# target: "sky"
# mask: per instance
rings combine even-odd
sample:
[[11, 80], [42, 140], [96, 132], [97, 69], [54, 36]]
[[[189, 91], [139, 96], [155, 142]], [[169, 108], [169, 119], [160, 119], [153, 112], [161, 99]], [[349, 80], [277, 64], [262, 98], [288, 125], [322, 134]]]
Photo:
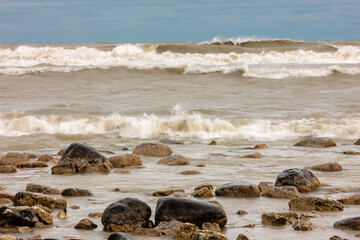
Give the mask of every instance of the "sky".
[[309, 40], [360, 40], [360, 0], [250, 0], [246, 1], [236, 0], [113, 0], [0, 0], [0, 42], [18, 43], [47, 42], [195, 42], [208, 41], [216, 37], [221, 39], [238, 38]]

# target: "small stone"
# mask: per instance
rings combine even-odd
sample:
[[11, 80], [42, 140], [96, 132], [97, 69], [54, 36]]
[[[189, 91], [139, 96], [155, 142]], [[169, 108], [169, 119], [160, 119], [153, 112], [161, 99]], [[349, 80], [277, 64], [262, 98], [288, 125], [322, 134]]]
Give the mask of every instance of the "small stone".
[[306, 231], [313, 230], [317, 229], [317, 228], [311, 221], [307, 221], [297, 220], [293, 226], [292, 227], [296, 230]]
[[218, 145], [217, 141], [212, 140], [209, 144], [210, 145]]
[[102, 217], [102, 213], [89, 213], [88, 216], [90, 217], [97, 218], [101, 218]]
[[244, 210], [238, 210], [237, 213], [239, 215], [243, 215], [248, 214], [248, 212]]
[[338, 236], [335, 235], [331, 237], [330, 236], [329, 240], [347, 240], [349, 239], [342, 238]]
[[207, 230], [219, 232], [221, 231], [220, 226], [216, 223], [204, 222], [206, 223], [203, 223], [201, 228], [203, 229], [201, 230]]
[[200, 171], [192, 170], [186, 170], [188, 171], [184, 171], [180, 172], [180, 174], [185, 175], [194, 175], [201, 174], [201, 172]]
[[257, 144], [254, 148], [256, 149], [260, 149], [269, 148], [266, 144]]
[[167, 190], [161, 191], [157, 191], [152, 194], [152, 196], [169, 196], [173, 193], [177, 192], [181, 192], [183, 193], [186, 191], [183, 189], [174, 189], [172, 190]]
[[263, 213], [262, 218], [262, 224], [267, 225], [281, 226], [282, 225], [291, 225], [295, 223], [298, 218], [298, 215], [294, 212], [287, 212], [277, 213], [271, 212], [273, 213]]
[[126, 169], [116, 169], [112, 172], [119, 174], [129, 174], [132, 172], [130, 170]]
[[241, 226], [243, 228], [254, 228], [255, 226], [255, 224], [249, 224]]
[[263, 156], [262, 154], [258, 152], [253, 152], [255, 153], [252, 153], [240, 156], [240, 158], [262, 158]]
[[57, 215], [58, 218], [63, 219], [67, 217], [67, 210], [68, 209], [64, 208], [60, 210]]
[[199, 167], [205, 167], [207, 166], [203, 163], [199, 163], [201, 164], [197, 164], [194, 166]]
[[72, 205], [71, 207], [70, 205], [70, 208], [75, 210], [76, 209], [80, 209], [80, 206], [76, 205]]
[[89, 190], [78, 188], [67, 188], [63, 190], [61, 194], [62, 196], [71, 197], [76, 197], [89, 196], [93, 196], [93, 195]]
[[176, 220], [172, 220], [170, 221], [164, 221], [159, 223], [155, 228], [158, 232], [159, 231], [162, 235], [169, 236], [173, 235], [176, 228], [183, 224], [182, 222]]
[[196, 188], [194, 192], [192, 194], [193, 197], [201, 198], [205, 198], [214, 197], [214, 195], [211, 191], [211, 189], [205, 186], [201, 188]]
[[121, 189], [117, 187], [112, 190], [115, 192], [119, 192], [120, 190]]
[[343, 154], [350, 155], [360, 155], [360, 152], [352, 151], [346, 151], [344, 152], [343, 153]]
[[178, 240], [191, 240], [191, 236], [196, 232], [200, 230], [195, 224], [189, 223], [184, 223], [178, 226], [178, 227], [174, 229], [173, 239]]
[[134, 235], [146, 236], [153, 237], [158, 237], [162, 236], [162, 234], [159, 230], [152, 228], [137, 228], [134, 233]]
[[86, 218], [84, 219], [83, 219], [75, 226], [73, 227], [76, 229], [88, 230], [92, 230], [98, 227], [97, 225], [93, 223], [90, 219]]
[[326, 164], [321, 164], [308, 167], [306, 167], [306, 168], [319, 171], [332, 172], [338, 171], [342, 171], [342, 166], [338, 163], [324, 163]]

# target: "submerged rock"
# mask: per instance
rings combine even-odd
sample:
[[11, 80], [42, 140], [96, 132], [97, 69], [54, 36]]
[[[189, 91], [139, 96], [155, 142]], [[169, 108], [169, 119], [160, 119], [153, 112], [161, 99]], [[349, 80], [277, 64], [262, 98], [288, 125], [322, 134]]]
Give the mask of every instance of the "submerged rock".
[[203, 223], [207, 222], [214, 223], [218, 223], [220, 227], [226, 226], [227, 218], [224, 209], [215, 204], [207, 202], [185, 198], [163, 197], [158, 200], [155, 213], [155, 223], [156, 225], [163, 221], [167, 221], [176, 220], [182, 222], [187, 222], [192, 223], [200, 227]]
[[306, 169], [291, 168], [293, 169], [288, 169], [279, 174], [276, 180], [275, 185], [276, 187], [285, 186], [293, 186], [297, 188], [299, 192], [309, 192], [313, 191], [318, 187], [320, 186], [320, 183], [316, 176], [310, 171]]
[[113, 166], [115, 168], [122, 168], [128, 166], [142, 166], [143, 164], [142, 160], [141, 159], [138, 155], [134, 154], [127, 154], [123, 155], [120, 155], [109, 157], [108, 160]]
[[170, 147], [166, 145], [158, 143], [142, 143], [133, 150], [133, 153], [136, 154], [146, 156], [161, 157], [165, 157], [170, 155], [173, 153]]
[[312, 147], [321, 147], [319, 148], [335, 147], [336, 145], [336, 144], [333, 140], [325, 138], [310, 137], [303, 140], [302, 140], [294, 145], [295, 146]]
[[321, 164], [307, 167], [309, 169], [320, 171], [330, 172], [341, 171], [342, 171], [342, 166], [338, 163], [323, 163], [325, 164]]
[[260, 191], [257, 185], [252, 184], [244, 182], [235, 182], [231, 183], [225, 184], [219, 187], [215, 190], [215, 195], [218, 196], [239, 197], [260, 197]]
[[273, 213], [263, 213], [262, 216], [262, 224], [267, 225], [281, 226], [282, 225], [290, 225], [294, 224], [297, 220], [298, 219], [298, 215], [294, 212], [287, 212], [277, 213], [271, 212]]
[[15, 196], [13, 202], [14, 202], [14, 206], [28, 206], [41, 205], [47, 207], [51, 209], [58, 208], [65, 208], [67, 207], [67, 203], [66, 199], [62, 198], [53, 198], [45, 195], [32, 193], [28, 192], [18, 192]]
[[262, 158], [263, 157], [261, 153], [257, 152], [253, 152], [255, 153], [252, 153], [240, 156], [240, 158]]
[[54, 160], [54, 157], [48, 154], [43, 154], [39, 156], [37, 160], [37, 161], [48, 162]]
[[227, 240], [229, 239], [225, 235], [215, 231], [204, 230], [200, 230], [196, 232], [195, 232], [192, 236], [191, 240]]
[[19, 153], [14, 153], [10, 152], [3, 156], [0, 160], [0, 165], [16, 165], [17, 163], [26, 162], [30, 160], [29, 156], [25, 154]]
[[184, 193], [185, 192], [184, 189], [174, 189], [172, 190], [167, 190], [161, 191], [157, 191], [152, 194], [152, 196], [169, 196], [174, 193], [176, 192], [180, 192]]
[[294, 230], [306, 231], [313, 230], [317, 229], [317, 227], [310, 221], [297, 220], [293, 226], [292, 226]]
[[297, 198], [294, 198], [290, 200], [288, 204], [291, 210], [313, 211], [342, 211], [343, 209], [343, 205], [339, 202], [335, 200], [331, 200], [327, 198], [311, 197], [301, 197]]
[[156, 163], [159, 164], [168, 165], [172, 166], [179, 165], [190, 165], [190, 163], [184, 156], [175, 154], [176, 155], [172, 155], [161, 159]]
[[90, 219], [86, 218], [84, 219], [83, 219], [73, 227], [76, 229], [88, 230], [92, 230], [98, 227], [97, 225], [93, 223]]
[[278, 187], [270, 188], [261, 194], [265, 197], [276, 198], [285, 198], [290, 199], [296, 197], [300, 197], [301, 195], [297, 188], [293, 186], [281, 186], [283, 187]]
[[17, 170], [14, 166], [10, 165], [0, 165], [0, 173], [16, 173], [17, 171]]
[[257, 149], [262, 149], [269, 148], [268, 145], [264, 144], [257, 144], [257, 146], [256, 144], [254, 148]]
[[195, 190], [192, 194], [193, 197], [200, 198], [205, 198], [214, 197], [214, 195], [211, 190], [212, 188], [212, 185], [211, 187], [211, 188], [210, 188], [206, 186], [202, 186], [201, 188], [195, 188]]
[[27, 161], [29, 162], [25, 162], [17, 163], [15, 166], [18, 168], [43, 168], [48, 167], [47, 163], [41, 161], [37, 162], [33, 162]]
[[93, 195], [89, 190], [78, 188], [67, 188], [63, 190], [61, 194], [63, 196], [70, 197], [74, 197], [89, 196], [93, 196]]
[[50, 187], [48, 186], [36, 184], [30, 183], [28, 183], [26, 189], [26, 191], [31, 192], [37, 193], [50, 194], [55, 194], [53, 195], [61, 194], [61, 191], [59, 189]]
[[345, 197], [337, 200], [340, 202], [344, 204], [353, 205], [360, 205], [360, 194], [356, 195], [347, 197]]
[[354, 218], [349, 218], [335, 222], [334, 227], [338, 229], [347, 230], [356, 231], [360, 230], [360, 217], [356, 217]]

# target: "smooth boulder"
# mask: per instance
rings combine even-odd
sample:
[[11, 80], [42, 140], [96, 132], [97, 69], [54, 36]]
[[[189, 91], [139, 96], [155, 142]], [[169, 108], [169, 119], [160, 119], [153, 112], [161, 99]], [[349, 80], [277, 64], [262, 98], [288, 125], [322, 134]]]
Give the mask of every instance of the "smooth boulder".
[[166, 145], [158, 143], [143, 143], [139, 145], [138, 145], [133, 151], [134, 154], [146, 156], [160, 157], [164, 157], [169, 156], [173, 153], [170, 147]]
[[360, 230], [360, 217], [357, 217], [353, 218], [349, 218], [345, 219], [335, 222], [334, 227], [338, 229], [347, 230], [356, 231]]
[[252, 183], [240, 182], [235, 182], [231, 183], [228, 183], [223, 185], [219, 187], [215, 190], [215, 194], [216, 196], [237, 197], [260, 197], [260, 191], [257, 185], [251, 184]]
[[312, 170], [328, 172], [342, 171], [342, 166], [338, 163], [323, 163], [325, 164], [321, 164], [307, 167], [308, 169], [312, 169]]
[[343, 211], [343, 206], [340, 202], [326, 198], [314, 197], [300, 197], [298, 198], [294, 198], [290, 200], [288, 204], [291, 210], [314, 211]]
[[155, 223], [156, 225], [163, 221], [167, 221], [176, 220], [182, 222], [187, 222], [192, 223], [200, 227], [203, 223], [207, 222], [214, 223], [218, 223], [220, 227], [226, 226], [227, 221], [227, 217], [224, 209], [217, 205], [212, 203], [196, 200], [185, 198], [167, 197], [163, 197], [158, 200], [155, 212]]
[[288, 169], [279, 174], [276, 180], [275, 185], [276, 187], [285, 186], [293, 186], [297, 188], [299, 192], [309, 192], [313, 191], [318, 187], [320, 186], [320, 183], [316, 176], [310, 171], [306, 169], [292, 168], [293, 169]]
[[0, 159], [0, 165], [16, 165], [17, 163], [26, 162], [30, 160], [29, 156], [25, 154], [19, 153], [17, 153], [9, 152]]
[[295, 144], [294, 146], [311, 147], [325, 148], [330, 147], [335, 147], [336, 145], [336, 144], [333, 140], [325, 138], [309, 137], [307, 138], [302, 140]]
[[159, 160], [157, 163], [158, 164], [174, 166], [179, 165], [190, 165], [190, 163], [184, 156], [175, 154], [174, 155], [168, 156]]
[[138, 155], [134, 154], [127, 154], [123, 155], [120, 155], [109, 157], [108, 160], [112, 165], [115, 168], [121, 168], [129, 166], [142, 166], [143, 164], [142, 160], [141, 159]]
[[282, 186], [280, 187], [276, 187], [270, 188], [263, 192], [262, 195], [262, 196], [266, 197], [275, 198], [281, 198], [290, 199], [296, 197], [300, 197], [301, 195], [297, 188], [293, 186]]

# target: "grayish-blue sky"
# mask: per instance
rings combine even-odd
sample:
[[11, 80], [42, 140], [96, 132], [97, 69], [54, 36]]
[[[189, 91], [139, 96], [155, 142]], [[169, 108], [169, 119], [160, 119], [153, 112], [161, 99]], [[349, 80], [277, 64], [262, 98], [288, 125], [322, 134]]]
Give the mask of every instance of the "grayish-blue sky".
[[295, 40], [360, 40], [360, 0], [250, 0], [246, 1], [234, 0], [101, 0], [0, 0], [0, 42], [95, 42], [99, 41], [112, 42], [181, 42], [210, 40], [216, 36], [224, 38], [236, 37], [279, 38], [289, 38]]

